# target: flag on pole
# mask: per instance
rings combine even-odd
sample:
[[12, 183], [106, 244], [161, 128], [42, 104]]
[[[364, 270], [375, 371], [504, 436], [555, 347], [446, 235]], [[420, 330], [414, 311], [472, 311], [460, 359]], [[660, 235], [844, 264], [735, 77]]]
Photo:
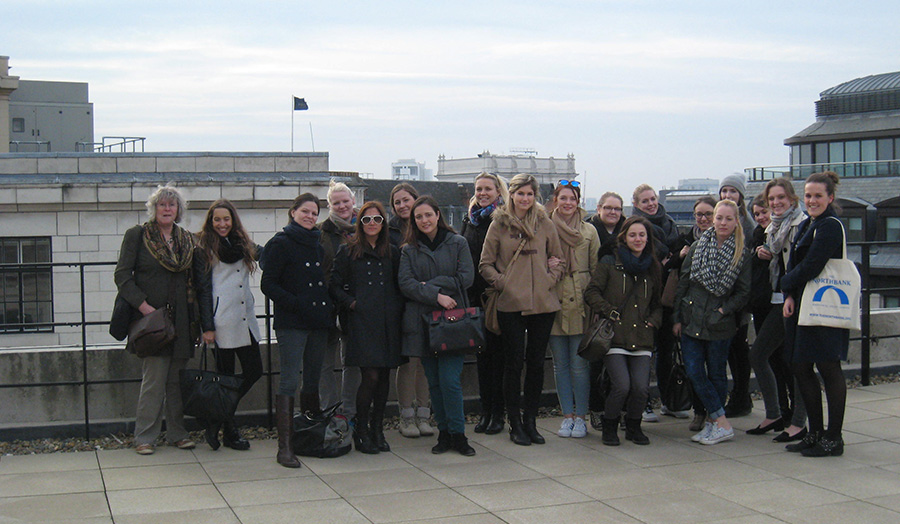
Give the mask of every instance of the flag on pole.
[[308, 110], [308, 105], [304, 98], [293, 97], [293, 111], [304, 110]]

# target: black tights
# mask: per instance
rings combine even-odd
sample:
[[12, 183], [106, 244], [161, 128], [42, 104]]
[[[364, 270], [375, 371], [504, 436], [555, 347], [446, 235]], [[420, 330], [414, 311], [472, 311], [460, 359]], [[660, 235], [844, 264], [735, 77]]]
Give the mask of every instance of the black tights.
[[390, 381], [389, 383], [390, 368], [370, 367], [360, 367], [361, 382], [356, 395], [357, 418], [360, 425], [369, 423], [370, 405], [371, 407], [371, 420], [376, 425], [383, 422], [384, 413], [389, 391]]
[[[842, 429], [846, 399], [846, 384], [841, 367], [840, 361], [827, 361], [814, 363], [823, 381], [828, 407], [828, 430], [825, 435], [831, 439], [840, 438]], [[807, 412], [811, 432], [823, 432], [824, 424], [820, 384], [813, 368], [813, 363], [802, 362], [798, 363], [794, 362], [792, 366]]]

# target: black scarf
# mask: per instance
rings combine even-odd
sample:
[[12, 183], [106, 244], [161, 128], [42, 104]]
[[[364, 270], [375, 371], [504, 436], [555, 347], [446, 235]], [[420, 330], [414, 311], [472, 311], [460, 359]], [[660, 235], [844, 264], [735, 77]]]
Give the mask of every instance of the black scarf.
[[418, 240], [426, 246], [431, 252], [435, 251], [438, 247], [444, 240], [447, 237], [448, 231], [442, 228], [438, 228], [433, 240], [429, 239], [427, 235], [426, 235], [420, 231], [417, 231], [417, 236]]
[[642, 252], [640, 257], [636, 257], [626, 246], [619, 246], [617, 251], [619, 259], [622, 263], [623, 268], [627, 274], [636, 277], [646, 275], [650, 268], [653, 261], [651, 254], [651, 250], [645, 248]]
[[292, 220], [283, 228], [283, 232], [294, 241], [303, 246], [315, 248], [319, 241], [321, 234], [319, 230], [315, 228], [311, 229], [307, 229]]
[[240, 239], [237, 235], [231, 234], [228, 237], [219, 237], [219, 243], [217, 255], [219, 260], [224, 263], [229, 264], [237, 262], [244, 258], [244, 249]]

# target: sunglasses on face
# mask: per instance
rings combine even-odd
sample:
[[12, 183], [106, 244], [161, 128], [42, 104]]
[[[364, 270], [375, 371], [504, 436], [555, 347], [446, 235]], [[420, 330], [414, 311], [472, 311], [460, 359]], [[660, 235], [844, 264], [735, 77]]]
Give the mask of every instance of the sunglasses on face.
[[382, 224], [384, 218], [380, 215], [364, 215], [360, 220], [363, 225], [368, 225], [373, 222], [376, 224]]
[[569, 186], [575, 188], [579, 188], [581, 184], [577, 181], [564, 180], [560, 180], [558, 183], [559, 186]]

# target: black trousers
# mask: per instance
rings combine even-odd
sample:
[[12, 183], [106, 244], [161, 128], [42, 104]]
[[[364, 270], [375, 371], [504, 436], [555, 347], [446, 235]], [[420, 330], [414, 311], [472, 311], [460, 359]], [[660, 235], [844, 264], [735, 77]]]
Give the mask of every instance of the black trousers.
[[[501, 339], [504, 352], [504, 397], [508, 414], [512, 417], [517, 415], [523, 407], [524, 416], [536, 416], [543, 387], [544, 364], [555, 313], [547, 313], [531, 315], [523, 315], [519, 312], [498, 312], [498, 319], [502, 333]], [[523, 367], [525, 371], [524, 388], [524, 407], [520, 397], [523, 388], [520, 387]]]
[[505, 373], [504, 364], [504, 351], [500, 336], [485, 329], [486, 344], [483, 351], [477, 354], [477, 366], [479, 390], [483, 414], [502, 414], [504, 410], [503, 378]]
[[250, 336], [251, 344], [246, 346], [226, 349], [220, 348], [214, 353], [217, 355], [216, 362], [216, 366], [217, 372], [231, 375], [235, 374], [235, 356], [240, 362], [241, 368], [244, 381], [240, 389], [241, 397], [245, 395], [259, 379], [263, 373], [263, 367], [258, 343], [251, 334]]

